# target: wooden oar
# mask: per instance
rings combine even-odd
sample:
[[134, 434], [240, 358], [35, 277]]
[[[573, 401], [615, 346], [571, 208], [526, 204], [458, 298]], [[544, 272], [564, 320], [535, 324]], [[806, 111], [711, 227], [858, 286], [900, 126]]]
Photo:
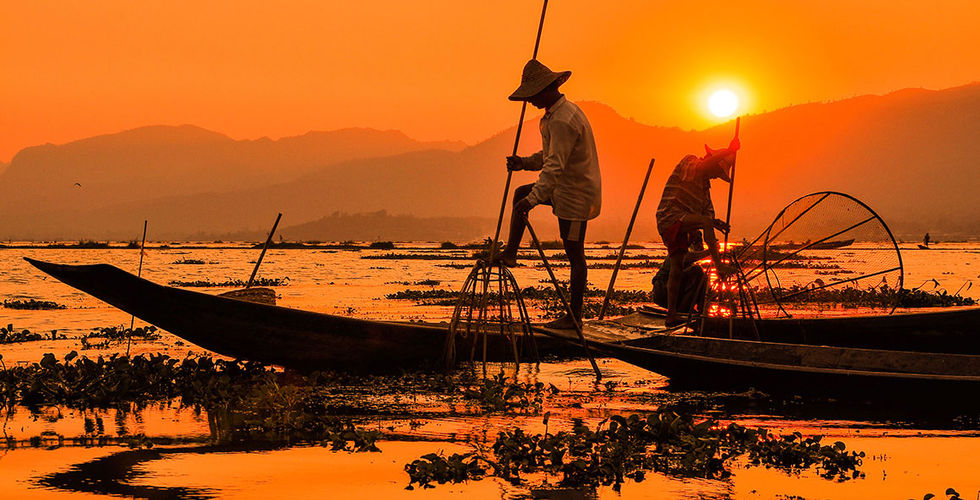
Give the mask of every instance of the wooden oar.
[[247, 289], [251, 287], [266, 252], [272, 240], [277, 227], [283, 213], [279, 213], [264, 245], [263, 248], [245, 288]]
[[603, 320], [613, 292], [615, 282], [634, 224], [654, 165], [655, 159], [651, 159], [642, 184], [634, 210], [627, 228], [626, 233], [610, 278], [610, 281], [601, 307], [598, 316], [598, 320]]
[[[141, 277], [141, 272], [144, 254], [145, 243], [147, 228], [148, 220], [144, 220], [144, 225], [141, 245], [140, 248], [140, 256], [138, 270], [138, 277]], [[132, 330], [134, 326], [135, 316], [131, 316], [131, 325], [129, 331], [127, 335], [127, 349], [126, 354], [128, 358], [130, 353], [131, 341], [131, 336]]]
[[565, 296], [535, 233], [529, 221], [526, 221], [526, 226], [542, 261], [544, 264], [553, 285], [562, 303], [567, 314], [571, 318], [586, 355], [596, 375], [596, 381], [601, 380], [601, 373], [593, 357], [590, 349], [584, 337], [582, 326], [579, 321], [575, 316], [568, 301]]
[[[489, 258], [488, 262], [493, 262], [495, 257], [507, 201], [509, 194], [513, 171], [508, 169], [503, 196], [498, 217], [496, 228], [489, 252]], [[521, 109], [511, 156], [517, 156], [527, 105], [527, 101], [522, 101]], [[539, 47], [547, 8], [548, 4], [548, 0], [544, 0], [541, 13], [532, 56], [532, 59], [536, 59]]]

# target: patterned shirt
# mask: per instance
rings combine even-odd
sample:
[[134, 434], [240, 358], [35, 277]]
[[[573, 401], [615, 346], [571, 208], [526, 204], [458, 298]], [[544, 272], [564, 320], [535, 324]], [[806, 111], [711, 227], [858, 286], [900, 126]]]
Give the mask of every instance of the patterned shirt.
[[666, 183], [656, 215], [658, 231], [663, 234], [669, 227], [678, 222], [687, 214], [705, 215], [713, 218], [715, 214], [710, 194], [710, 184], [707, 174], [702, 167], [703, 163], [696, 155], [688, 155], [683, 158], [673, 171]]
[[563, 219], [574, 221], [590, 220], [599, 215], [601, 204], [601, 183], [598, 159], [592, 129], [585, 115], [579, 107], [562, 96], [547, 111], [540, 121], [540, 130], [542, 137], [542, 150], [524, 159], [524, 169], [529, 170], [540, 170], [539, 177], [527, 198], [533, 206], [551, 199], [554, 214]]

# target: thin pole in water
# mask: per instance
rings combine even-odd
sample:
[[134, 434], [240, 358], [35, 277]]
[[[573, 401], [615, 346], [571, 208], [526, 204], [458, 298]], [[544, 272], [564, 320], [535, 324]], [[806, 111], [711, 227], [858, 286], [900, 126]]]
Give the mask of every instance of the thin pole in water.
[[[140, 256], [137, 276], [140, 277], [142, 268], [144, 253], [148, 220], [144, 220], [144, 225], [142, 239], [140, 247]], [[131, 325], [129, 331], [127, 335], [127, 349], [126, 353], [127, 357], [130, 355], [131, 339], [131, 335], [134, 325], [135, 317], [134, 314], [131, 318]]]
[[527, 221], [526, 226], [529, 233], [543, 263], [549, 275], [551, 281], [564, 307], [567, 314], [571, 318], [583, 348], [596, 375], [596, 381], [601, 380], [601, 373], [593, 357], [590, 349], [584, 337], [582, 326], [578, 319], [575, 316], [568, 301], [565, 296], [535, 233], [529, 221]]
[[266, 252], [272, 240], [277, 227], [283, 213], [278, 213], [277, 217], [264, 245], [261, 253], [258, 259], [245, 288], [247, 289], [251, 287]]
[[616, 278], [636, 219], [654, 165], [655, 159], [651, 159], [642, 184], [635, 207], [628, 225], [624, 239], [611, 275], [609, 284], [601, 307], [598, 316], [598, 320], [603, 320], [612, 295]]
[[[508, 169], [503, 196], [498, 217], [496, 228], [489, 252], [489, 262], [493, 262], [496, 252], [497, 243], [498, 243], [507, 201], [511, 184], [513, 172]], [[521, 109], [518, 123], [512, 152], [512, 156], [517, 156], [523, 125], [527, 107], [527, 101], [522, 101]], [[532, 56], [532, 60], [536, 59], [540, 43], [548, 4], [548, 0], [544, 0], [541, 13]]]

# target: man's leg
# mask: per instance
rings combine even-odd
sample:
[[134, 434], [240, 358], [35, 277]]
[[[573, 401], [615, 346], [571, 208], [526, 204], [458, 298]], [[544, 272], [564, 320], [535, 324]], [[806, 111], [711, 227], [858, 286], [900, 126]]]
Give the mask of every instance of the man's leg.
[[670, 260], [670, 269], [668, 274], [667, 287], [667, 313], [665, 319], [665, 325], [669, 327], [676, 323], [677, 319], [678, 305], [681, 288], [684, 260], [686, 250], [681, 250], [673, 253], [668, 256]]
[[559, 226], [564, 248], [570, 263], [570, 277], [569, 281], [570, 303], [571, 310], [577, 319], [582, 320], [584, 295], [588, 271], [584, 248], [586, 221], [568, 221], [559, 219]]
[[516, 263], [516, 259], [518, 252], [524, 233], [526, 225], [525, 219], [519, 215], [514, 213], [514, 206], [519, 201], [526, 197], [531, 191], [534, 184], [526, 184], [515, 189], [512, 201], [512, 208], [509, 234], [506, 246], [502, 253], [502, 257], [506, 260]]

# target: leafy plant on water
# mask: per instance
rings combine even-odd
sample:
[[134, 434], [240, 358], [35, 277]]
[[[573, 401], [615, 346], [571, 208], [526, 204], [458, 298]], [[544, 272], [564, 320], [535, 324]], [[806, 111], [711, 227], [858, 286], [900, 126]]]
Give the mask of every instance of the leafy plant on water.
[[23, 406], [36, 415], [42, 415], [44, 408], [63, 407], [85, 412], [85, 433], [98, 435], [105, 429], [96, 410], [112, 408], [123, 412], [138, 411], [153, 403], [179, 401], [180, 406], [206, 411], [215, 439], [219, 441], [265, 441], [279, 443], [311, 442], [349, 451], [376, 451], [377, 432], [357, 428], [351, 421], [330, 416], [326, 398], [304, 377], [293, 381], [261, 364], [250, 362], [216, 360], [209, 357], [190, 357], [180, 360], [159, 354], [130, 357], [115, 355], [93, 359], [80, 357], [73, 350], [61, 361], [49, 352], [37, 363], [0, 370], [0, 405], [8, 415], [17, 406]]
[[5, 299], [3, 303], [4, 307], [9, 309], [28, 310], [53, 310], [66, 309], [67, 306], [51, 301], [43, 300], [30, 299]]
[[748, 456], [749, 465], [771, 467], [794, 473], [815, 467], [821, 477], [842, 481], [863, 476], [859, 470], [864, 452], [848, 452], [842, 442], [821, 446], [819, 437], [804, 438], [799, 435], [775, 436], [762, 429], [749, 429], [734, 423], [724, 426], [711, 419], [696, 422], [692, 416], [666, 409], [647, 415], [614, 416], [591, 428], [578, 419], [573, 420], [572, 430], [555, 433], [529, 434], [518, 428], [500, 433], [488, 451], [478, 448], [474, 452], [452, 455], [428, 454], [406, 465], [410, 481], [408, 489], [480, 479], [491, 475], [519, 485], [528, 474], [541, 474], [556, 479], [560, 486], [574, 487], [606, 485], [618, 491], [627, 479], [641, 483], [650, 471], [676, 476], [718, 479], [731, 475], [730, 462], [737, 457]]
[[[172, 280], [167, 283], [171, 286], [184, 287], [237, 287], [241, 288], [245, 287], [248, 283], [240, 279], [228, 279], [224, 281], [212, 281], [208, 279], [202, 280], [185, 281], [181, 280]], [[257, 287], [263, 287], [286, 286], [289, 284], [290, 277], [276, 278], [271, 278], [257, 277], [252, 281], [252, 286]]]
[[143, 327], [129, 328], [119, 325], [120, 326], [100, 327], [80, 337], [79, 338], [83, 350], [94, 349], [106, 349], [116, 343], [133, 340], [140, 341], [151, 341], [160, 339], [161, 337], [156, 327], [151, 325]]
[[460, 387], [460, 392], [465, 399], [478, 402], [484, 410], [494, 412], [517, 413], [526, 413], [535, 414], [540, 413], [545, 396], [557, 394], [559, 390], [554, 385], [550, 384], [546, 387], [542, 382], [529, 383], [510, 381], [501, 372], [491, 378], [487, 378], [471, 385], [464, 385]]
[[45, 340], [56, 340], [65, 336], [59, 336], [56, 330], [52, 330], [49, 336], [45, 336], [38, 333], [32, 332], [26, 329], [18, 331], [14, 329], [12, 324], [9, 324], [5, 327], [0, 327], [0, 344], [5, 344]]

